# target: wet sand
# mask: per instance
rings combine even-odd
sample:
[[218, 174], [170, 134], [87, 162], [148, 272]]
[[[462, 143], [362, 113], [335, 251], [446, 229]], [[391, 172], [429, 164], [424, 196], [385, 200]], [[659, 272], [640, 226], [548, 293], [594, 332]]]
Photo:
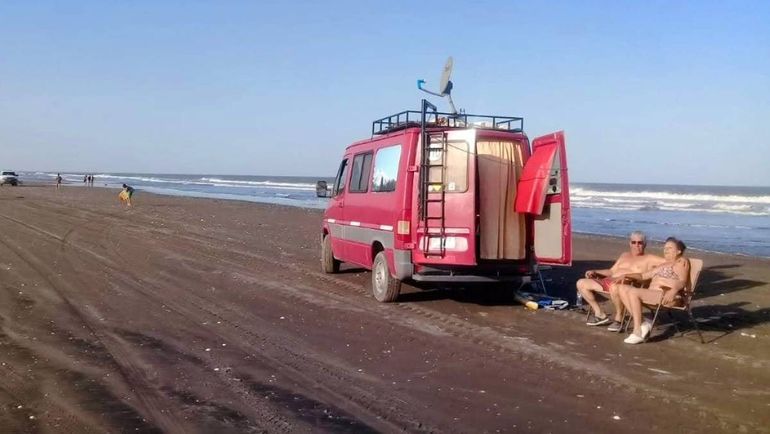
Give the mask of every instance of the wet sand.
[[[370, 273], [346, 267], [339, 275], [323, 275], [319, 262], [320, 211], [228, 201], [159, 196], [138, 192], [133, 210], [120, 208], [114, 190], [96, 188], [0, 187], [0, 427], [2, 432], [224, 432], [576, 432], [767, 432], [770, 414], [770, 259], [690, 252], [706, 261], [693, 306], [707, 342], [702, 345], [682, 314], [673, 316], [683, 333], [678, 333], [666, 316], [649, 343], [632, 347], [622, 343], [623, 336], [583, 325], [585, 316], [573, 311], [530, 311], [481, 289], [426, 290], [408, 285], [398, 304], [379, 305], [368, 293]], [[575, 235], [575, 266], [546, 272], [550, 292], [574, 294], [574, 280], [587, 269], [607, 266], [626, 247], [622, 239]]]

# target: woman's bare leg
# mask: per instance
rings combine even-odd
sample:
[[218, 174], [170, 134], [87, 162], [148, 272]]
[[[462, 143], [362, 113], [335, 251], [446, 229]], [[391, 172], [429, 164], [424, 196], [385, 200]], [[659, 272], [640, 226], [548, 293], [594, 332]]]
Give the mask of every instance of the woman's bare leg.
[[642, 336], [641, 326], [642, 320], [642, 307], [641, 296], [639, 293], [639, 288], [632, 288], [628, 292], [628, 298], [629, 310], [633, 318], [633, 324], [634, 326], [633, 333], [638, 336]]

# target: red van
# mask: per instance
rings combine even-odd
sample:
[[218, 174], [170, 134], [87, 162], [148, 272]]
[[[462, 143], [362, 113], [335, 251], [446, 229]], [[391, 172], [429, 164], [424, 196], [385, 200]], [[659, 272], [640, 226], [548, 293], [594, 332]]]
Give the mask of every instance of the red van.
[[319, 183], [318, 194], [331, 197], [323, 217], [321, 259], [323, 272], [336, 273], [342, 261], [372, 270], [372, 293], [379, 302], [392, 302], [398, 297], [402, 281], [433, 282], [504, 282], [527, 283], [537, 274], [539, 264], [571, 265], [571, 223], [564, 132], [557, 132], [530, 140], [523, 131], [523, 118], [515, 117], [441, 113], [424, 99], [421, 111], [406, 111], [374, 121], [371, 138], [354, 143], [346, 148], [331, 190]]

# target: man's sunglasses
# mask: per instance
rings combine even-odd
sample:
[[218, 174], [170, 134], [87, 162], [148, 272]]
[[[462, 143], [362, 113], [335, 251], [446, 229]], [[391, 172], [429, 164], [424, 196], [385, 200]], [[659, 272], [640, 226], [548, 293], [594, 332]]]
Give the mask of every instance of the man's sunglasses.
[[638, 241], [632, 240], [631, 239], [630, 244], [635, 245], [644, 245], [644, 242], [642, 241]]

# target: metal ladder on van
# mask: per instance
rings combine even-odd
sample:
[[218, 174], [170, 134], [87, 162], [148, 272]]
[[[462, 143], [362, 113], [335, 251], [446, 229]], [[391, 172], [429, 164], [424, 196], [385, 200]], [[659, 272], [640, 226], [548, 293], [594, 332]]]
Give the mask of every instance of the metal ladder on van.
[[[428, 107], [435, 109], [437, 108], [423, 99], [421, 126], [420, 202], [420, 219], [424, 232], [423, 241], [421, 248], [425, 257], [432, 256], [444, 257], [446, 253], [445, 236], [445, 201], [446, 189], [447, 135], [446, 131], [428, 132], [426, 128], [426, 112]], [[438, 240], [438, 249], [431, 249], [431, 242], [434, 238]], [[435, 176], [437, 172], [440, 176], [438, 181], [431, 181], [431, 174]], [[440, 153], [440, 158], [430, 158]]]

